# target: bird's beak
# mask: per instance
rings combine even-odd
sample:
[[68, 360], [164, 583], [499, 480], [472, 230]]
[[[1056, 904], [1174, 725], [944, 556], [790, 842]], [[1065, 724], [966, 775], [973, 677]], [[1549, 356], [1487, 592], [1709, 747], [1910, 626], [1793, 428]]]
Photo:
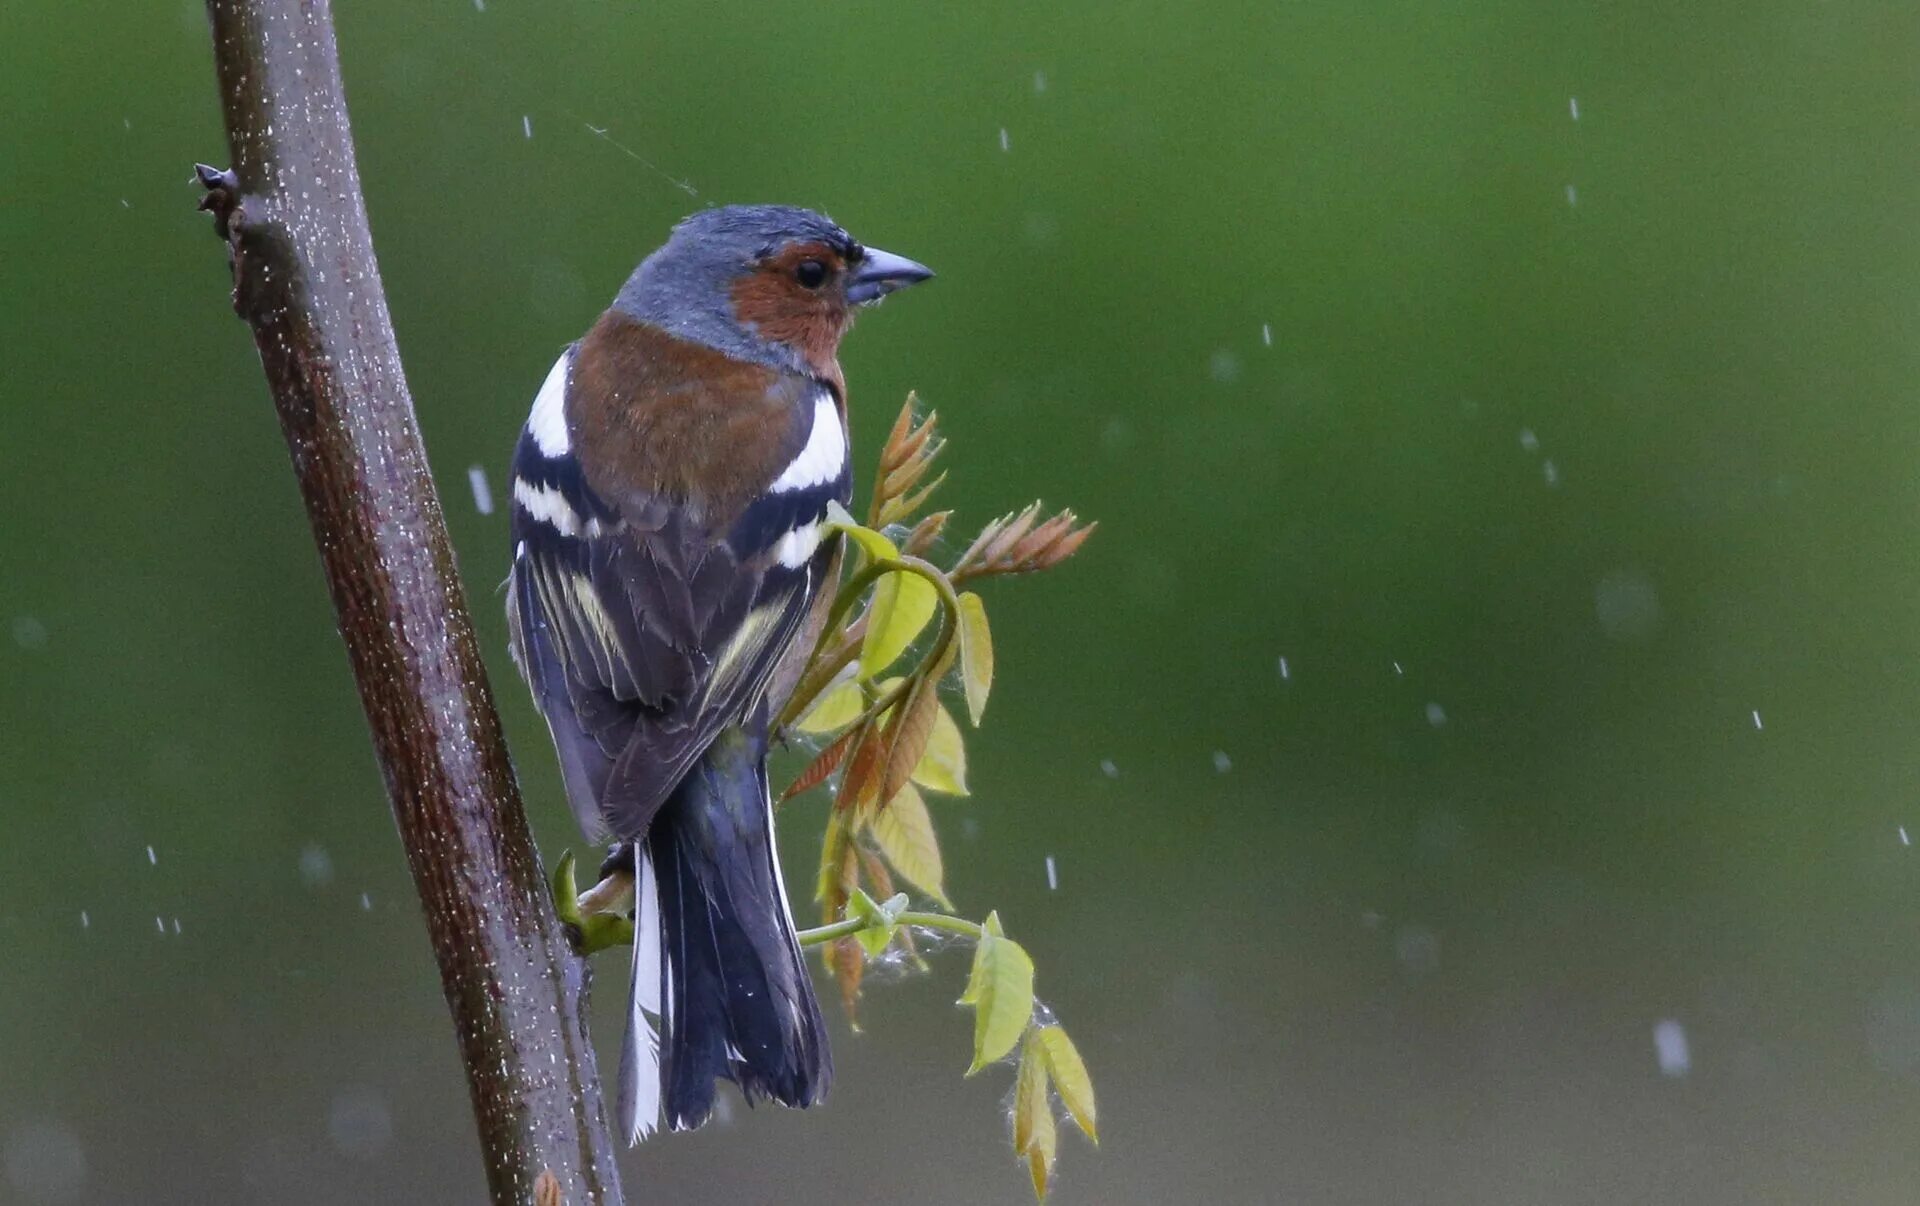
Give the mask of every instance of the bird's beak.
[[870, 246], [855, 268], [846, 288], [848, 301], [857, 305], [875, 302], [892, 292], [931, 278], [934, 274], [930, 269], [915, 261]]

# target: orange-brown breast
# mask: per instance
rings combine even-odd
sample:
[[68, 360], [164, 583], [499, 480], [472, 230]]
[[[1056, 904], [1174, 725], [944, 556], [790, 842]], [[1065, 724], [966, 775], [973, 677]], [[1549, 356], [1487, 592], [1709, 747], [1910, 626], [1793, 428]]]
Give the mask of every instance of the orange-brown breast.
[[799, 429], [809, 411], [798, 405], [805, 383], [765, 366], [741, 362], [706, 346], [682, 340], [612, 309], [607, 311], [581, 341], [573, 362], [569, 410], [577, 452], [589, 485], [617, 507], [634, 491], [700, 506], [712, 531], [723, 530], [782, 470], [797, 450]]

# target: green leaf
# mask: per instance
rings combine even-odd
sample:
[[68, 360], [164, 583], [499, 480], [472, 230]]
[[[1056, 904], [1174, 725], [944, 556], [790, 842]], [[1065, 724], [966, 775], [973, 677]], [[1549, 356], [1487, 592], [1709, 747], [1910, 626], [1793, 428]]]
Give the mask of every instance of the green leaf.
[[918, 791], [908, 784], [874, 816], [867, 827], [894, 870], [945, 908], [952, 908], [944, 893], [942, 856], [928, 810]]
[[982, 929], [964, 1002], [970, 997], [976, 1012], [973, 1062], [967, 1072], [969, 1076], [1008, 1055], [1027, 1029], [1032, 1019], [1034, 967], [1030, 957], [1019, 944], [994, 931], [998, 928], [997, 915], [992, 915]]
[[856, 682], [849, 680], [831, 688], [820, 696], [810, 709], [794, 725], [795, 730], [809, 734], [824, 735], [838, 731], [856, 720], [864, 710], [866, 702], [862, 690]]
[[[1031, 1179], [1035, 1189], [1037, 1200], [1044, 1202], [1047, 1195], [1053, 1163], [1052, 1149], [1050, 1145], [1044, 1148], [1037, 1146], [1027, 1152], [1025, 1157]], [[1052, 1135], [1052, 1122], [1049, 1118], [1047, 1134]]]
[[1096, 1112], [1093, 1088], [1085, 1064], [1066, 1031], [1056, 1024], [1037, 1029], [1032, 1041], [1036, 1041], [1044, 1055], [1052, 1080], [1074, 1121], [1088, 1138], [1097, 1144]]
[[1013, 1125], [1015, 1150], [1024, 1154], [1033, 1143], [1035, 1130], [1041, 1116], [1051, 1116], [1048, 1096], [1049, 1074], [1047, 1061], [1036, 1031], [1030, 1033], [1023, 1043], [1015, 1080]]
[[[968, 1005], [976, 1004], [979, 999], [979, 991], [981, 966], [976, 949], [976, 958], [970, 970], [969, 979], [957, 1004]], [[1004, 935], [996, 911], [992, 911], [982, 924], [982, 942], [987, 937], [996, 937]]]
[[929, 790], [954, 795], [964, 796], [969, 794], [966, 782], [966, 754], [963, 736], [956, 722], [943, 706], [937, 712], [929, 742], [920, 760], [911, 773], [913, 782]]
[[1048, 1089], [1048, 1061], [1035, 1033], [1030, 1033], [1024, 1044], [1016, 1077], [1014, 1115], [1014, 1144], [1016, 1152], [1026, 1160], [1038, 1200], [1045, 1200], [1056, 1152], [1057, 1135]]
[[883, 906], [874, 902], [866, 892], [856, 887], [851, 893], [847, 907], [847, 918], [862, 920], [866, 927], [853, 934], [869, 959], [879, 957], [892, 941], [896, 928], [897, 909], [891, 913]]
[[960, 619], [958, 632], [963, 685], [972, 724], [977, 728], [980, 724], [991, 688], [994, 672], [994, 656], [990, 631], [983, 601], [975, 592], [964, 592], [958, 596]]
[[584, 917], [580, 927], [581, 937], [580, 953], [584, 956], [589, 956], [609, 947], [634, 945], [636, 923], [630, 918], [614, 914], [597, 912]]
[[576, 857], [570, 849], [563, 853], [550, 877], [550, 894], [558, 919], [564, 924], [578, 928], [582, 919], [578, 903], [578, 891], [576, 873]]
[[570, 850], [563, 853], [550, 878], [550, 892], [557, 916], [569, 932], [569, 936], [578, 954], [586, 958], [608, 947], [633, 944], [634, 922], [625, 916], [604, 912], [583, 915], [580, 907], [574, 854]]
[[894, 560], [900, 556], [897, 547], [883, 534], [859, 523], [836, 500], [828, 500], [826, 528], [843, 532], [873, 561]]
[[939, 609], [939, 595], [934, 585], [917, 573], [897, 571], [883, 575], [876, 586], [867, 619], [867, 628], [860, 657], [862, 676], [871, 678], [887, 668], [911, 645]]

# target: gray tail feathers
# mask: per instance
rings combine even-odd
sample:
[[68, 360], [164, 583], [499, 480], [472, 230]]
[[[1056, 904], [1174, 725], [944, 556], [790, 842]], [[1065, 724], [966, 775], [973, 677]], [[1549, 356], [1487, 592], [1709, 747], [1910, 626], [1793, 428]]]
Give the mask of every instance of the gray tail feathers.
[[717, 1078], [733, 1079], [750, 1105], [765, 1098], [801, 1108], [823, 1100], [832, 1074], [826, 1030], [798, 941], [778, 862], [763, 746], [735, 729], [719, 737], [654, 818], [636, 857], [636, 918], [633, 1003], [623, 1047], [618, 1101], [620, 1126], [631, 1144], [651, 1133], [662, 1115], [673, 1130], [695, 1129], [711, 1114]]

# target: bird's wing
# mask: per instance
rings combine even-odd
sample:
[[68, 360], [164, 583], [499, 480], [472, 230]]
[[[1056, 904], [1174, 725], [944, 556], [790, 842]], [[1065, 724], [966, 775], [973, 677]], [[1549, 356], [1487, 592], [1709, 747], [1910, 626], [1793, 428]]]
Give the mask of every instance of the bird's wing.
[[513, 525], [515, 548], [508, 607], [515, 656], [552, 731], [571, 803], [589, 837], [637, 838], [687, 770], [723, 728], [741, 721], [758, 704], [772, 670], [794, 640], [831, 557], [821, 538], [827, 499], [847, 492], [845, 438], [836, 416], [830, 433], [838, 443], [831, 458], [817, 452], [814, 423], [798, 423], [780, 460], [788, 468], [717, 535], [691, 509], [672, 500], [636, 494], [612, 503], [598, 494], [557, 436], [542, 442], [538, 402], [515, 454]]

